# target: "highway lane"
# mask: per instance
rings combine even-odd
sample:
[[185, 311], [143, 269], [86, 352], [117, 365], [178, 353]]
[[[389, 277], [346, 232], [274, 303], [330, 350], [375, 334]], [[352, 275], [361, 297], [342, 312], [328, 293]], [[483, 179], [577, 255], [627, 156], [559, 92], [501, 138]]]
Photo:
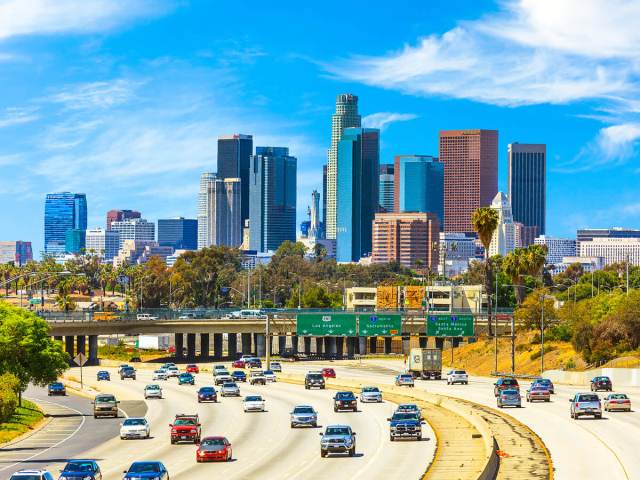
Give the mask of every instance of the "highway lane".
[[[504, 411], [532, 428], [546, 444], [551, 453], [558, 479], [593, 478], [628, 479], [640, 480], [640, 458], [637, 454], [638, 439], [640, 435], [640, 392], [638, 388], [616, 389], [630, 395], [635, 408], [633, 412], [605, 412], [603, 420], [582, 419], [575, 421], [569, 417], [569, 399], [574, 393], [589, 390], [573, 386], [556, 385], [556, 392], [551, 403], [524, 403], [521, 409], [505, 409]], [[496, 379], [471, 377], [469, 385], [457, 385], [447, 386], [445, 381], [416, 381], [416, 388], [469, 400], [495, 408], [495, 399], [493, 395], [493, 383]], [[403, 369], [402, 360], [371, 360], [363, 363], [362, 367], [356, 362], [336, 362], [331, 365], [340, 377], [382, 384], [393, 383], [393, 374]], [[320, 365], [314, 364], [293, 364], [287, 370], [301, 374], [310, 368], [317, 369]], [[521, 382], [523, 396], [529, 382]], [[604, 399], [604, 392], [598, 393]]]
[[[386, 478], [412, 479], [420, 477], [433, 455], [435, 446], [434, 435], [428, 428], [423, 435], [431, 440], [389, 442], [387, 418], [395, 406], [389, 403], [361, 405], [357, 413], [334, 413], [332, 406], [332, 390], [305, 390], [302, 386], [280, 383], [252, 387], [241, 383], [241, 394], [253, 393], [262, 394], [267, 400], [267, 413], [243, 413], [240, 398], [222, 398], [218, 404], [197, 404], [196, 391], [199, 386], [213, 383], [211, 373], [196, 375], [196, 386], [178, 386], [175, 379], [158, 383], [163, 387], [165, 398], [161, 400], [149, 400], [147, 417], [151, 423], [152, 438], [148, 440], [109, 440], [85, 452], [83, 456], [99, 458], [106, 479], [120, 478], [121, 473], [133, 460], [158, 459], [164, 462], [173, 478], [195, 479], [222, 476], [226, 479], [263, 479], [334, 478], [339, 479], [378, 478], [382, 472]], [[226, 463], [196, 464], [195, 459], [195, 447], [189, 444], [171, 445], [169, 441], [169, 424], [176, 413], [190, 413], [199, 412], [203, 428], [203, 435], [226, 435], [233, 444], [234, 461]], [[318, 410], [320, 424], [341, 423], [350, 424], [357, 433], [357, 458], [341, 457], [320, 458], [318, 428], [290, 429], [289, 413], [295, 404], [311, 404]], [[114, 393], [121, 399], [141, 398], [144, 385], [151, 382], [151, 371], [139, 369], [137, 381], [128, 380], [120, 381], [112, 370], [112, 382], [89, 382], [100, 389]], [[87, 369], [87, 378], [94, 378], [93, 369]]]

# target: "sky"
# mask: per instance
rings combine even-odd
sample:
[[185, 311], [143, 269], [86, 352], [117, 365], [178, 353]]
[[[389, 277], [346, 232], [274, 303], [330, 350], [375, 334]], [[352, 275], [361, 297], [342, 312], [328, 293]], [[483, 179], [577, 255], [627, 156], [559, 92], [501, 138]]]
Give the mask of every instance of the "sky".
[[576, 228], [622, 226], [640, 229], [640, 207], [638, 151], [640, 131], [640, 2], [616, 0], [477, 0], [453, 4], [447, 0], [377, 2], [325, 0], [321, 2], [197, 0], [0, 0], [0, 240], [32, 240], [35, 253], [43, 249], [43, 218], [45, 193], [60, 191], [87, 193], [90, 228], [104, 226], [107, 209], [137, 209], [149, 220], [179, 216], [195, 218], [199, 174], [216, 170], [217, 136], [232, 133], [254, 134], [254, 146], [286, 146], [298, 160], [298, 222], [305, 219], [313, 188], [321, 190], [336, 94], [356, 93], [365, 126], [381, 128], [381, 163], [391, 163], [395, 154], [438, 154], [438, 130], [472, 128], [499, 130], [499, 189], [506, 191], [508, 143], [547, 143], [547, 234], [574, 237]]

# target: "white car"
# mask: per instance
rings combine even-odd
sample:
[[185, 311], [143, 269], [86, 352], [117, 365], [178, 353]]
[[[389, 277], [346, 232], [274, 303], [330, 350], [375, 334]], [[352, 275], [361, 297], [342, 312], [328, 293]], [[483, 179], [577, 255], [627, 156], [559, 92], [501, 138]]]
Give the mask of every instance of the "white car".
[[372, 386], [363, 386], [361, 390], [360, 397], [360, 402], [364, 403], [371, 402], [380, 403], [383, 401], [382, 397], [382, 393], [378, 387]]
[[272, 361], [269, 365], [269, 369], [274, 372], [282, 372], [282, 370], [281, 363]]
[[168, 373], [166, 369], [162, 368], [154, 371], [152, 376], [152, 380], [167, 380], [168, 378]]
[[229, 372], [225, 370], [223, 371], [219, 370], [214, 377], [214, 384], [217, 385], [222, 385], [223, 383], [232, 382], [234, 381], [233, 377], [229, 374]]
[[144, 392], [144, 399], [153, 398], [161, 399], [162, 397], [162, 390], [160, 386], [156, 384], [150, 384], [145, 387]]
[[240, 396], [240, 390], [238, 386], [235, 382], [225, 382], [220, 389], [220, 393], [222, 397], [231, 396]]
[[167, 369], [167, 376], [170, 377], [178, 377], [180, 373], [180, 372], [177, 366], [173, 365], [175, 366], [169, 366]]
[[457, 383], [468, 384], [468, 373], [464, 370], [450, 370], [447, 375], [447, 384], [450, 385]]
[[215, 377], [218, 373], [223, 371], [226, 372], [228, 371], [226, 366], [224, 365], [218, 364], [220, 365], [215, 365], [213, 368], [213, 374]]
[[265, 401], [262, 396], [258, 395], [249, 395], [244, 398], [243, 402], [243, 406], [244, 412], [265, 412]]
[[150, 438], [150, 426], [146, 418], [140, 417], [131, 417], [126, 419], [121, 425], [120, 432], [120, 438], [124, 440], [125, 439], [136, 438]]
[[276, 382], [277, 380], [275, 373], [271, 370], [264, 370], [263, 372], [263, 376], [265, 377], [268, 382]]

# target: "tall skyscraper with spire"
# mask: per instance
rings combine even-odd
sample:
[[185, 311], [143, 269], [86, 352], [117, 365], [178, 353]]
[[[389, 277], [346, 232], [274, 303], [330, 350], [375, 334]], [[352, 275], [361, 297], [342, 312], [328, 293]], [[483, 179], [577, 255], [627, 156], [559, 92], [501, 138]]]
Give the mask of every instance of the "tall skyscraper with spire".
[[336, 110], [332, 117], [332, 133], [331, 146], [328, 152], [327, 177], [327, 186], [326, 193], [327, 199], [326, 222], [325, 226], [327, 239], [336, 239], [337, 211], [337, 196], [336, 191], [338, 151], [338, 144], [342, 140], [344, 129], [354, 127], [361, 127], [361, 117], [358, 113], [358, 97], [351, 94], [341, 94], [336, 96]]
[[310, 208], [310, 226], [308, 236], [311, 238], [319, 238], [321, 233], [321, 229], [319, 213], [319, 205], [320, 195], [318, 191], [314, 189], [312, 192], [312, 200]]

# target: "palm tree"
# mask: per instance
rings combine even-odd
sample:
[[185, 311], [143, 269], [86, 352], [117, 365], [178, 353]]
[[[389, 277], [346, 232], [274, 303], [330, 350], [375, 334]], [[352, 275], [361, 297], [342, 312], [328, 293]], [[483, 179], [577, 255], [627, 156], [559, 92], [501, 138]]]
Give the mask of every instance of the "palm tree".
[[489, 248], [492, 240], [493, 234], [497, 227], [499, 218], [498, 213], [495, 209], [488, 207], [480, 207], [474, 211], [471, 219], [473, 227], [477, 234], [485, 250], [485, 289], [487, 293], [487, 314], [489, 331], [489, 335], [492, 335], [491, 318], [492, 305], [490, 292], [492, 292], [492, 272], [489, 257]]
[[528, 249], [521, 248], [517, 248], [506, 255], [503, 261], [503, 271], [509, 276], [514, 287], [515, 294], [518, 306], [523, 302], [523, 291], [522, 287], [523, 283], [523, 275], [528, 274], [531, 269]]
[[543, 245], [538, 245], [534, 244], [527, 247], [527, 259], [528, 269], [527, 273], [532, 276], [537, 277], [540, 275], [546, 263], [547, 247]]

